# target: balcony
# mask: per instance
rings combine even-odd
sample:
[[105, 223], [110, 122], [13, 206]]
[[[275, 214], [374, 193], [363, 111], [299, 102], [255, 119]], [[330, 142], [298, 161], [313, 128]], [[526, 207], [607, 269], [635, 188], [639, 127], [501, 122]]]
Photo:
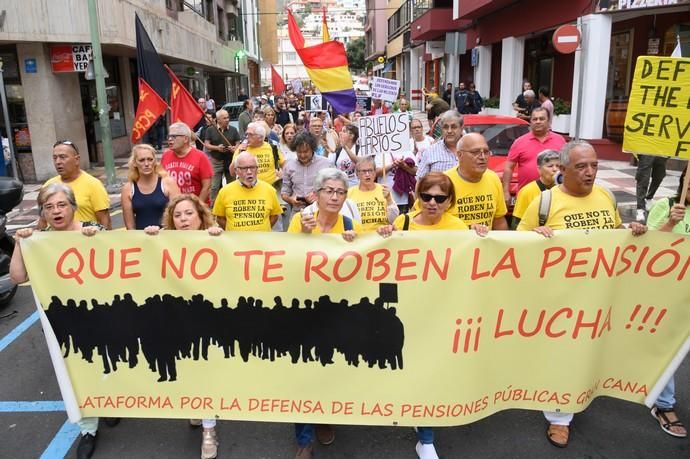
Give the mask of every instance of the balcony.
[[459, 5], [459, 17], [463, 19], [477, 19], [503, 8], [515, 2], [514, 0], [462, 0]]
[[[459, 28], [465, 27], [471, 24], [471, 20], [453, 20], [452, 8], [430, 8], [423, 11], [418, 16], [417, 13], [421, 11], [414, 8], [413, 13], [414, 20], [410, 27], [412, 41], [425, 41], [434, 40], [445, 36], [446, 32], [458, 31]], [[432, 3], [425, 0], [420, 2], [415, 2], [415, 8], [421, 3]]]

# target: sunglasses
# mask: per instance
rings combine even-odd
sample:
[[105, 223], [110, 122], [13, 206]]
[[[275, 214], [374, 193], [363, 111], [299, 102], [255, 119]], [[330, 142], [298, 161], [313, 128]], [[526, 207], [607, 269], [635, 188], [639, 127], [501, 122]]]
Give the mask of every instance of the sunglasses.
[[56, 142], [55, 142], [53, 146], [53, 148], [54, 148], [60, 145], [65, 145], [71, 147], [78, 155], [79, 153], [77, 146], [71, 141], [69, 140], [60, 140]]
[[426, 193], [420, 193], [420, 198], [421, 198], [423, 202], [429, 202], [433, 199], [437, 204], [441, 204], [448, 200], [449, 196], [447, 195], [433, 195]]

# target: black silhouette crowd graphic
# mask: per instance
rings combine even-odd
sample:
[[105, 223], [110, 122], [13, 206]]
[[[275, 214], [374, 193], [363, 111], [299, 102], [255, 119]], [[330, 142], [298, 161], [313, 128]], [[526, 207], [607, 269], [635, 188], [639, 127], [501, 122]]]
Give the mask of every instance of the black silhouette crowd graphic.
[[207, 360], [209, 346], [221, 347], [226, 359], [236, 357], [237, 350], [244, 363], [251, 357], [272, 361], [289, 355], [292, 364], [318, 362], [324, 366], [332, 364], [335, 351], [343, 354], [348, 365], [358, 366], [361, 358], [370, 367], [403, 369], [404, 325], [397, 316], [395, 307], [387, 307], [387, 303], [397, 302], [397, 284], [380, 284], [380, 294], [372, 304], [367, 296], [351, 306], [346, 300], [335, 302], [325, 295], [314, 301], [307, 299], [301, 307], [299, 299], [293, 299], [289, 308], [285, 306], [280, 296], [274, 296], [274, 307], [266, 307], [261, 299], [240, 296], [235, 307], [230, 307], [227, 299], [223, 299], [219, 308], [199, 294], [188, 299], [167, 294], [148, 297], [142, 305], [137, 304], [130, 294], [115, 295], [111, 304], [101, 304], [91, 299], [91, 309], [85, 300], [68, 299], [65, 303], [57, 296], [53, 296], [46, 313], [65, 358], [72, 352], [79, 353], [88, 363], [93, 363], [94, 349], [101, 358], [104, 373], [118, 370], [118, 363], [126, 363], [130, 369], [138, 365], [140, 350], [150, 370], [159, 374], [158, 382], [177, 380], [176, 361], [182, 359]]

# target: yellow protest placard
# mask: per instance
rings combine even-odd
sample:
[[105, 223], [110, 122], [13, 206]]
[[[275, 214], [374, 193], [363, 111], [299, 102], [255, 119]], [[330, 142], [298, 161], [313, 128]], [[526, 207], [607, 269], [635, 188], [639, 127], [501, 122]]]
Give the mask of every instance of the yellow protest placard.
[[684, 58], [639, 56], [636, 63], [633, 82], [630, 94], [624, 129], [623, 151], [630, 152], [690, 159], [690, 59]]
[[389, 239], [364, 234], [350, 244], [338, 236], [266, 233], [209, 235], [204, 232], [170, 231], [152, 237], [139, 232], [98, 233], [92, 238], [69, 232], [36, 233], [21, 243], [32, 286], [38, 299], [46, 337], [70, 419], [97, 416], [228, 419], [356, 424], [441, 426], [465, 424], [509, 408], [581, 411], [597, 396], [605, 395], [641, 403], [651, 404], [690, 346], [690, 289], [684, 288], [690, 276], [690, 238], [657, 231], [634, 239], [627, 230], [559, 232], [550, 240], [533, 233], [496, 232], [483, 239], [470, 232], [399, 232]]

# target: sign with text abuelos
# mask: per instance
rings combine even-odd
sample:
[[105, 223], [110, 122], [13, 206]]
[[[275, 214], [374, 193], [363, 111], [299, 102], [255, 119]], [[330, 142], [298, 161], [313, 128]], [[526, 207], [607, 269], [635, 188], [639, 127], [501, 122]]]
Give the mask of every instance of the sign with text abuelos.
[[470, 232], [398, 232], [388, 239], [362, 234], [351, 244], [336, 235], [236, 233], [212, 237], [204, 232], [170, 231], [152, 237], [136, 231], [99, 233], [92, 238], [69, 232], [38, 233], [21, 243], [37, 299], [49, 347], [70, 419], [91, 416], [224, 419], [381, 425], [436, 426], [466, 424], [508, 408], [581, 412], [595, 397], [604, 395], [650, 405], [686, 353], [689, 345], [690, 289], [684, 288], [690, 276], [690, 239], [658, 231], [635, 239], [626, 231], [613, 231], [563, 232], [548, 240], [534, 233], [495, 232], [483, 239]]

